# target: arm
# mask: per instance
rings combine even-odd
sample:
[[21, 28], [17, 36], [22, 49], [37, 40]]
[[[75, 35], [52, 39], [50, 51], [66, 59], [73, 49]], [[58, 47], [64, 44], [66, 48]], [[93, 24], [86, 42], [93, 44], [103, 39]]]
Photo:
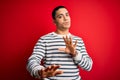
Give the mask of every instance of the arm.
[[34, 47], [32, 55], [30, 56], [28, 60], [27, 69], [33, 77], [40, 78], [39, 73], [38, 75], [38, 71], [44, 68], [41, 64], [40, 66], [41, 61], [45, 55], [45, 42], [41, 39], [40, 38]]
[[92, 68], [93, 61], [92, 60], [88, 54], [85, 47], [83, 40], [81, 40], [83, 39], [79, 40], [78, 44], [79, 50], [76, 51], [77, 53], [75, 57], [72, 59], [74, 59], [76, 64], [80, 66], [82, 68], [88, 71], [90, 71]]
[[45, 42], [41, 39], [39, 40], [38, 41], [35, 46], [34, 49], [33, 53], [32, 54], [28, 60], [27, 69], [31, 74], [33, 77], [41, 79], [44, 78], [55, 76], [59, 74], [62, 74], [64, 72], [60, 70], [56, 70], [61, 66], [59, 65], [52, 65], [45, 68], [41, 65], [40, 64], [42, 59], [44, 58], [45, 54]]
[[[69, 39], [66, 35], [66, 38], [63, 37], [64, 40], [66, 44], [66, 48], [59, 48], [60, 52], [61, 51], [67, 52], [66, 53], [71, 55], [73, 58], [75, 62], [75, 64], [79, 65], [79, 66], [88, 71], [90, 71], [92, 67], [93, 62], [92, 61], [92, 60], [87, 53], [86, 49], [85, 48], [84, 43], [82, 39], [77, 40], [79, 41], [76, 40], [74, 44], [73, 44], [71, 36]], [[76, 47], [78, 47], [78, 48], [77, 50]], [[78, 42], [78, 46], [77, 45]]]

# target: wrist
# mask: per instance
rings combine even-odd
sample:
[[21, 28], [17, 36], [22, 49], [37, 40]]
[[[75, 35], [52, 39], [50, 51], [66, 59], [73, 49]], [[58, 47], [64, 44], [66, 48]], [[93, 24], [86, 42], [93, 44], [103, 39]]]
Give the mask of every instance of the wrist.
[[38, 73], [40, 77], [41, 75], [41, 70], [38, 70]]
[[38, 74], [40, 77], [40, 79], [43, 79], [42, 72], [42, 70], [38, 70]]
[[72, 53], [73, 58], [74, 57], [78, 54], [77, 51], [74, 51], [74, 53]]

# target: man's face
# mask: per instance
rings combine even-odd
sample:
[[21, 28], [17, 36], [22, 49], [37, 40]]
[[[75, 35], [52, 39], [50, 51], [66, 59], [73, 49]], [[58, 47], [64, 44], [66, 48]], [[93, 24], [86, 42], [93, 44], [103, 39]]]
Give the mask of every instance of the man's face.
[[66, 8], [61, 8], [56, 11], [55, 20], [54, 21], [58, 29], [63, 30], [69, 29], [70, 27], [71, 22], [70, 21], [70, 17], [68, 12]]

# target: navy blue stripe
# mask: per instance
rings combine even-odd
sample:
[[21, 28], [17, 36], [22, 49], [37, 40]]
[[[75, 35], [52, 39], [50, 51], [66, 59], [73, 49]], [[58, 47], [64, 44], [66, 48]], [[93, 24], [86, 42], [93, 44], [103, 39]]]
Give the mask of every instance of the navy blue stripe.
[[73, 60], [61, 60], [57, 59], [59, 60], [45, 60], [48, 62], [73, 62]]
[[50, 44], [45, 46], [47, 47], [50, 48], [48, 47], [59, 46], [67, 46], [64, 44]]

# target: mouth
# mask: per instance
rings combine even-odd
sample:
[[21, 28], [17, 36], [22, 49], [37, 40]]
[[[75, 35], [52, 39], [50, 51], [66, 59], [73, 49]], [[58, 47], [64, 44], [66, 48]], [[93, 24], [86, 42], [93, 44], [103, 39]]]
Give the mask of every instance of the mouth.
[[67, 25], [71, 24], [69, 22], [64, 22], [63, 24]]

